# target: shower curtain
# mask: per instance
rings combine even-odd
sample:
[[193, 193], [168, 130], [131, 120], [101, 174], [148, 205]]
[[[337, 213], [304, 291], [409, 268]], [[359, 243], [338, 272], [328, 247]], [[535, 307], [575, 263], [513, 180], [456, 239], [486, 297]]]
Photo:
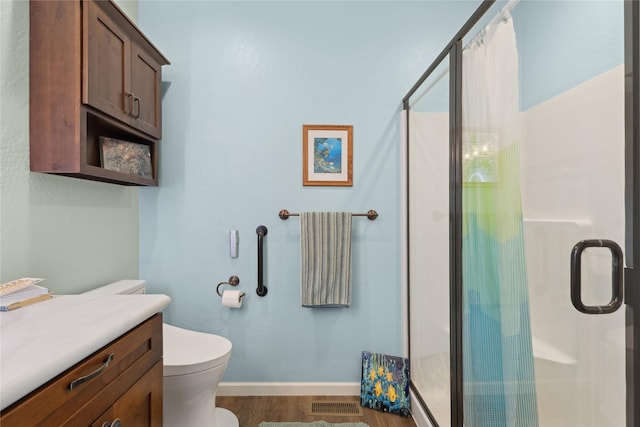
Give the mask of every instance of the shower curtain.
[[463, 84], [462, 89], [463, 141], [463, 348], [465, 425], [469, 427], [521, 427], [538, 426], [538, 419], [525, 262], [519, 175], [520, 160], [519, 155], [518, 72], [516, 42], [512, 19], [508, 12], [502, 12], [500, 19], [484, 28], [463, 50]]

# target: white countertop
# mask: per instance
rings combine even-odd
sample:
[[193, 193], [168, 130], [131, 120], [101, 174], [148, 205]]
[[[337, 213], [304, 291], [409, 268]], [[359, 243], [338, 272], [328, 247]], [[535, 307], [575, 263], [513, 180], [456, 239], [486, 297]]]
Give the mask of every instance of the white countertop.
[[3, 409], [93, 353], [169, 305], [171, 299], [165, 295], [94, 295], [82, 294], [60, 296], [29, 306], [6, 312], [0, 312], [0, 409]]

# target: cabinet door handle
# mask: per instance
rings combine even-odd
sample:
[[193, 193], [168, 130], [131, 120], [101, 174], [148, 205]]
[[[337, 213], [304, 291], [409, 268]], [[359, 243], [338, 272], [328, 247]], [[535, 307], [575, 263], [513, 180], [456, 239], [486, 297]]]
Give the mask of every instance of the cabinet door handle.
[[110, 423], [107, 421], [104, 422], [101, 427], [121, 427], [122, 425], [121, 420], [118, 418], [117, 418], [111, 423]]
[[130, 92], [125, 92], [124, 95], [125, 96], [124, 107], [125, 113], [130, 116], [132, 115], [133, 109], [133, 104], [134, 94]]
[[94, 378], [102, 373], [108, 366], [110, 362], [114, 360], [115, 357], [113, 353], [106, 358], [101, 367], [89, 374], [76, 379], [71, 382], [68, 387], [71, 391], [80, 385]]
[[141, 107], [141, 101], [139, 97], [135, 97], [134, 95], [133, 99], [134, 105], [137, 106], [136, 113], [134, 114], [132, 114], [135, 119], [136, 117], [136, 119], [140, 117]]

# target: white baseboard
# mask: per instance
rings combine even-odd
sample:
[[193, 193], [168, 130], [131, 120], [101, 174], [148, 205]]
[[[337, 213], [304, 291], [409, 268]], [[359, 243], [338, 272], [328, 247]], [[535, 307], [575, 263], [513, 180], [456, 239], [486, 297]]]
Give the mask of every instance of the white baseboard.
[[318, 383], [296, 382], [221, 382], [218, 387], [217, 392], [217, 396], [312, 396], [316, 395], [321, 396], [359, 396], [361, 383]]

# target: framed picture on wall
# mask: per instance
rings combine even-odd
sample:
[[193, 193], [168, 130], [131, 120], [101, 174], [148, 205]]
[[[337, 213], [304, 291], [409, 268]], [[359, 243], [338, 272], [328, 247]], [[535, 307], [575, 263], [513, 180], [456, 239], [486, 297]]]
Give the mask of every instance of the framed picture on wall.
[[353, 178], [352, 164], [353, 160], [353, 125], [303, 125], [303, 186], [352, 186]]

